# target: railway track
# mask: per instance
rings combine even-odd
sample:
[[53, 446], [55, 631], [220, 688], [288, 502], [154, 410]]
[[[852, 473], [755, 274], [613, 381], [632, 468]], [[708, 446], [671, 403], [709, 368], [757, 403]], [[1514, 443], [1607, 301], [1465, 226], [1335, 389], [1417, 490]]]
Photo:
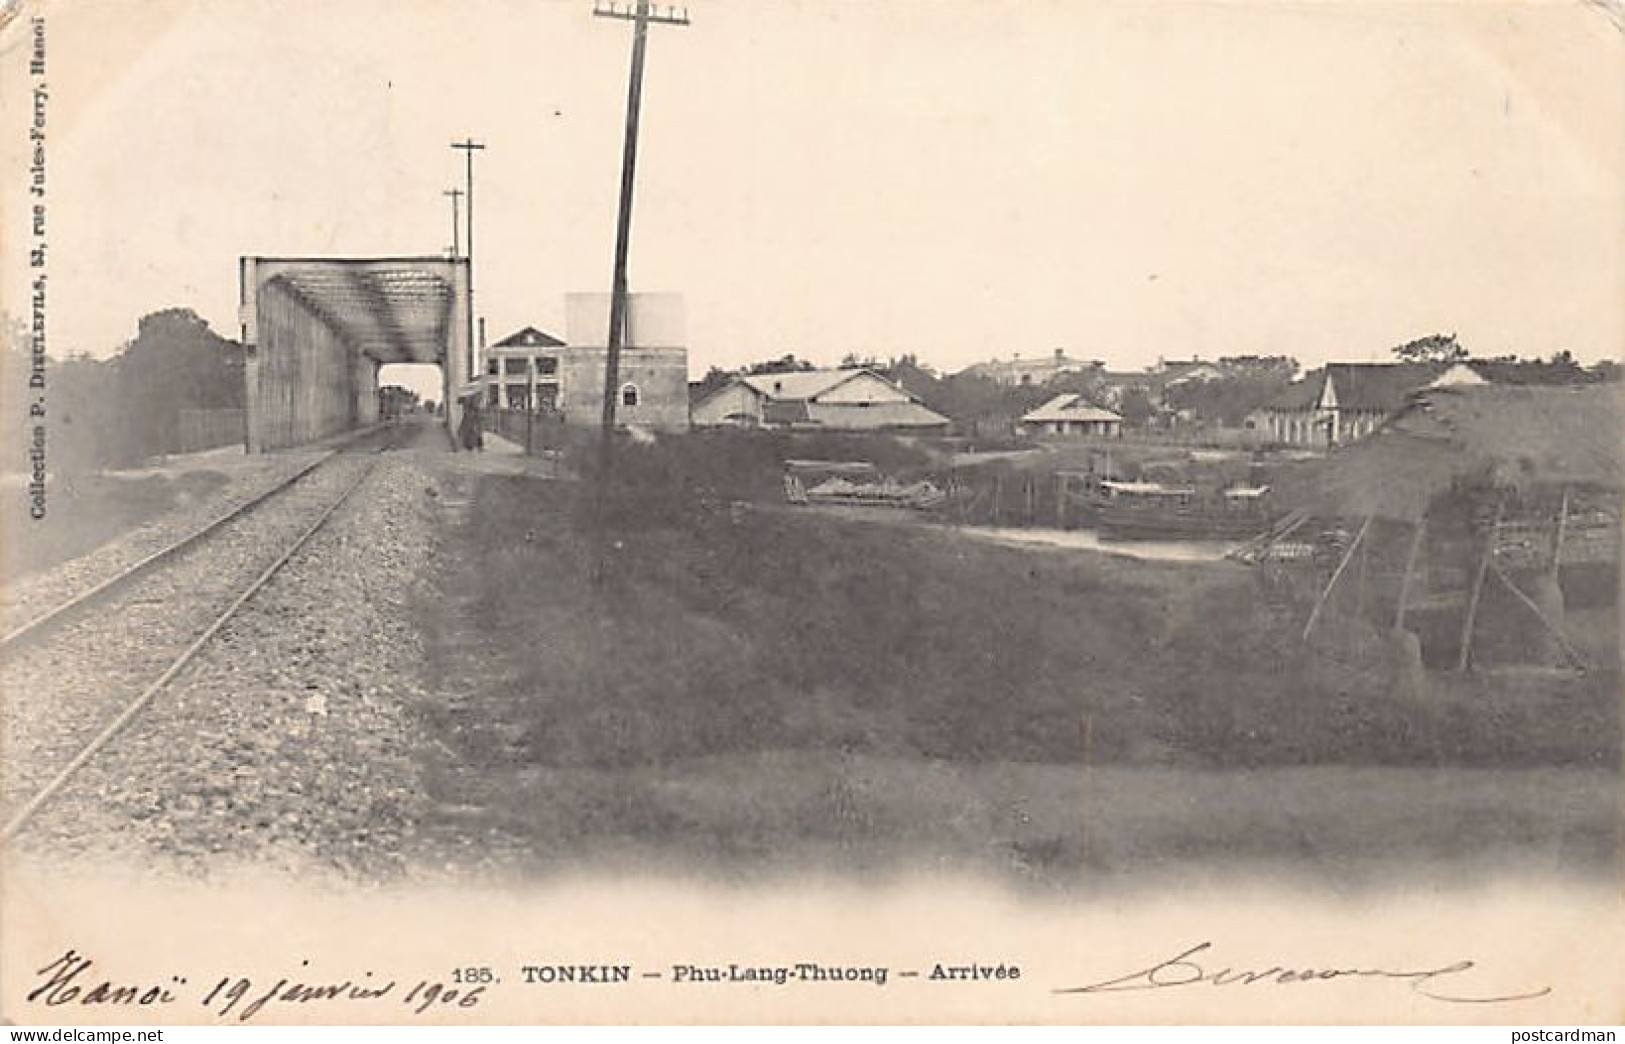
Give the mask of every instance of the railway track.
[[306, 476], [339, 451], [331, 450], [303, 466], [267, 490], [246, 501], [224, 514], [102, 580], [89, 589], [37, 615], [0, 637], [0, 652], [8, 652], [26, 642], [44, 638], [58, 625], [105, 599], [120, 587], [149, 572], [167, 560], [200, 542], [217, 530], [253, 510]]
[[404, 431], [390, 427], [327, 453], [253, 499], [0, 637], [4, 661], [0, 676], [8, 701], [51, 700], [50, 715], [7, 713], [0, 843], [12, 839], [193, 662], [369, 479], [383, 453], [401, 444]]

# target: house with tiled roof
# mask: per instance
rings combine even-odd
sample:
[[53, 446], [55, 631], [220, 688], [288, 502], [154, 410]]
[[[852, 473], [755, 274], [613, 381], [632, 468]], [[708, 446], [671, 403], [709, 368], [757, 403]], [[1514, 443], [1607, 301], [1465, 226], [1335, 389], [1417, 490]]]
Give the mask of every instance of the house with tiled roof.
[[852, 431], [898, 430], [929, 431], [946, 429], [950, 419], [926, 407], [920, 400], [895, 383], [866, 368], [854, 368], [741, 375], [694, 404], [691, 422], [696, 426], [768, 427], [801, 430]]
[[1068, 356], [1064, 349], [1057, 348], [1049, 355], [1024, 358], [1018, 353], [1010, 360], [995, 359], [974, 364], [959, 372], [958, 376], [972, 375], [982, 377], [1006, 387], [1021, 387], [1046, 384], [1064, 375], [1097, 371], [1104, 365], [1098, 361], [1085, 361]]
[[1254, 419], [1254, 427], [1262, 430], [1271, 441], [1282, 444], [1309, 447], [1328, 447], [1352, 442], [1369, 434], [1405, 405], [1411, 395], [1437, 380], [1447, 368], [1441, 363], [1333, 363], [1308, 373], [1260, 410]]
[[1069, 393], [1057, 396], [1021, 417], [1020, 423], [1024, 432], [1037, 436], [1066, 436], [1120, 437], [1122, 428], [1122, 418], [1119, 414], [1091, 403], [1083, 395]]
[[1145, 370], [1133, 371], [1097, 370], [1098, 382], [1094, 396], [1098, 404], [1111, 409], [1121, 409], [1130, 395], [1136, 393], [1142, 396], [1160, 422], [1165, 424], [1177, 419], [1177, 411], [1165, 405], [1169, 393], [1185, 386], [1221, 380], [1227, 375], [1222, 365], [1193, 358], [1189, 360], [1173, 360], [1159, 359], [1156, 365]]
[[1187, 383], [1220, 380], [1225, 374], [1223, 368], [1218, 364], [1195, 358], [1187, 360], [1173, 360], [1161, 359], [1151, 372], [1158, 386], [1165, 388]]

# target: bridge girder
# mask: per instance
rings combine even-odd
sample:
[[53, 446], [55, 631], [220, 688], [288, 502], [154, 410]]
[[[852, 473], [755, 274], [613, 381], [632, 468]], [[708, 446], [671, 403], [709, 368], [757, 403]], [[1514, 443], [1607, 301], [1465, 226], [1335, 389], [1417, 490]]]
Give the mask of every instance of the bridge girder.
[[470, 380], [466, 314], [468, 269], [466, 260], [437, 257], [243, 257], [240, 272], [243, 343], [250, 349], [247, 371], [249, 450], [265, 450], [312, 441], [375, 418], [377, 368], [390, 363], [428, 363], [442, 366], [447, 422], [454, 427], [458, 419], [452, 390]]

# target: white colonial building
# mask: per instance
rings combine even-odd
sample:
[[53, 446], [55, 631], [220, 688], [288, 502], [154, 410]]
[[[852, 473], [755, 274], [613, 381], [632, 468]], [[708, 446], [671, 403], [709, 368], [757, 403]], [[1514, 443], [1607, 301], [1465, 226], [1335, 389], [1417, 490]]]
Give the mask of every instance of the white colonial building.
[[[600, 293], [568, 294], [565, 341], [529, 325], [486, 348], [485, 401], [489, 407], [560, 412], [567, 424], [592, 425], [601, 420], [607, 346], [609, 295]], [[689, 423], [687, 369], [682, 300], [677, 294], [630, 294], [625, 344], [620, 355], [616, 418], [621, 425], [667, 431], [687, 430]]]

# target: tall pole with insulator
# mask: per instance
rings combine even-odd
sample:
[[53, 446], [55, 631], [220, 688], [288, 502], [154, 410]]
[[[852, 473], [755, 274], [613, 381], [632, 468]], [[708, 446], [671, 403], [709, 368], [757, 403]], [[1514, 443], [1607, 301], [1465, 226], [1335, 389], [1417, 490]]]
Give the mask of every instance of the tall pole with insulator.
[[464, 194], [462, 189], [453, 188], [448, 190], [444, 190], [442, 194], [451, 199], [452, 237], [450, 252], [450, 258], [455, 261], [459, 258], [461, 241], [459, 219], [459, 200]]
[[685, 26], [690, 24], [686, 10], [668, 6], [663, 12], [646, 0], [635, 0], [625, 6], [611, 1], [595, 5], [594, 16], [631, 21], [634, 27], [623, 152], [617, 227], [603, 394], [599, 478], [600, 490], [609, 480], [613, 458], [613, 439], [616, 420], [621, 351], [624, 342], [627, 306], [627, 266], [645, 49], [648, 25], [652, 23]]
[[475, 337], [474, 300], [474, 166], [473, 162], [475, 152], [484, 150], [486, 146], [469, 137], [462, 142], [452, 142], [450, 148], [464, 151], [466, 166], [466, 248], [464, 255], [467, 261], [467, 333], [469, 379], [474, 380], [480, 377]]

